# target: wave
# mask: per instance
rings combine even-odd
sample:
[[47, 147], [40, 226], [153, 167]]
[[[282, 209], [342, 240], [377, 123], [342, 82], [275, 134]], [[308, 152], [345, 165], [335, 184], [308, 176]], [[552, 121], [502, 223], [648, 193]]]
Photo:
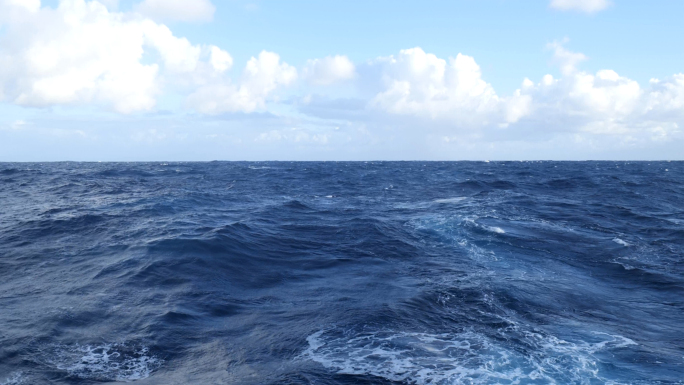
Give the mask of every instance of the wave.
[[436, 199], [432, 201], [435, 203], [445, 204], [452, 203], [459, 203], [467, 199], [467, 197], [452, 197], [454, 198], [450, 198]]
[[19, 371], [20, 372], [15, 372], [10, 374], [4, 381], [0, 383], [0, 385], [20, 385], [25, 384], [26, 377], [25, 377], [23, 372]]
[[307, 338], [308, 346], [301, 356], [316, 362], [339, 374], [380, 377], [389, 381], [423, 385], [517, 383], [543, 383], [554, 384], [608, 382], [601, 374], [601, 360], [596, 355], [603, 352], [610, 352], [636, 345], [634, 341], [624, 337], [597, 333], [595, 342], [582, 342], [574, 343], [544, 334], [529, 332], [523, 334], [525, 342], [534, 348], [526, 353], [504, 343], [471, 331], [454, 334], [440, 334], [381, 331], [355, 334], [337, 330], [326, 330], [311, 335]]
[[662, 164], [568, 163], [381, 163], [227, 163], [1, 164], [0, 187], [0, 385], [59, 383], [83, 384], [139, 380], [143, 383], [338, 384], [619, 384], [679, 384], [683, 377], [681, 327], [684, 321], [684, 209], [684, 163]]
[[53, 345], [45, 347], [39, 350], [32, 360], [63, 373], [70, 377], [83, 380], [102, 381], [123, 381], [127, 382], [144, 379], [149, 377], [162, 366], [164, 360], [150, 353], [149, 348], [144, 346], [132, 346], [122, 343], [114, 343], [112, 344], [86, 345]]
[[614, 242], [618, 244], [627, 247], [631, 245], [627, 242], [619, 238], [614, 238], [613, 241]]

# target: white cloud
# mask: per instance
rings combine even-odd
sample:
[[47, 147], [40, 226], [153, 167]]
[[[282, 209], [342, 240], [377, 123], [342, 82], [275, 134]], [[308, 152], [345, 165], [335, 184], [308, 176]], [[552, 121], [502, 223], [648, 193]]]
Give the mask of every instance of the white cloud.
[[21, 105], [36, 106], [45, 106], [57, 104], [82, 104], [94, 102], [110, 105], [115, 111], [124, 112], [151, 109], [155, 103], [154, 97], [158, 91], [155, 80], [159, 69], [158, 64], [142, 64], [140, 60], [143, 54], [146, 35], [162, 26], [142, 20], [127, 20], [120, 14], [111, 14], [100, 2], [87, 2], [80, 0], [62, 0], [57, 8], [30, 9], [30, 13], [17, 14], [13, 1], [2, 0], [0, 4], [0, 14], [9, 11], [17, 17], [5, 21], [6, 38], [0, 47], [0, 85], [5, 100], [9, 100]]
[[536, 85], [527, 80], [521, 89], [521, 94], [529, 97], [532, 102], [528, 122], [535, 121], [545, 124], [548, 130], [563, 131], [574, 131], [597, 134], [619, 135], [625, 138], [641, 137], [661, 140], [666, 139], [679, 132], [679, 127], [684, 121], [684, 74], [679, 74], [667, 80], [652, 79], [649, 89], [644, 89], [634, 80], [621, 76], [613, 70], [601, 70], [593, 74], [577, 69], [574, 64], [584, 59], [584, 55], [571, 52], [557, 44], [555, 56], [567, 59], [556, 61], [562, 70], [564, 77], [555, 80], [551, 75], [547, 75]]
[[102, 4], [106, 6], [109, 10], [118, 10], [119, 2], [119, 0], [99, 0]]
[[566, 11], [578, 11], [586, 13], [595, 13], [603, 10], [609, 7], [612, 3], [608, 0], [551, 0], [550, 6], [555, 9]]
[[281, 63], [279, 55], [271, 52], [262, 51], [257, 58], [253, 57], [249, 60], [238, 83], [234, 84], [228, 81], [204, 85], [188, 97], [188, 105], [200, 112], [210, 114], [217, 114], [227, 112], [252, 112], [256, 110], [265, 108], [265, 104], [270, 95], [279, 87], [289, 85], [297, 79], [297, 70], [286, 63]]
[[19, 119], [21, 120], [16, 120], [10, 123], [0, 125], [0, 130], [11, 130], [16, 131], [23, 130], [29, 124], [27, 121], [23, 120]]
[[[308, 61], [301, 74], [309, 84], [322, 85], [358, 78], [356, 90], [334, 89], [330, 93], [341, 92], [345, 99], [335, 99], [334, 95], [311, 95], [302, 102], [283, 106], [281, 110], [299, 107], [302, 114], [287, 118], [315, 120], [305, 131], [282, 131], [283, 126], [266, 128], [260, 140], [300, 142], [323, 143], [327, 137], [311, 127], [322, 124], [336, 125], [349, 121], [364, 127], [403, 130], [407, 145], [422, 135], [453, 138], [498, 138], [506, 136], [522, 140], [547, 135], [577, 136], [577, 143], [593, 142], [589, 138], [612, 138], [617, 143], [636, 143], [640, 141], [669, 142], [681, 137], [684, 123], [684, 73], [642, 84], [608, 69], [588, 73], [580, 67], [587, 57], [566, 48], [566, 41], [551, 43], [552, 60], [560, 69], [561, 77], [547, 75], [533, 81], [525, 79], [520, 88], [510, 95], [501, 95], [487, 82], [474, 58], [461, 54], [448, 58], [441, 58], [418, 47], [356, 65], [345, 56], [332, 56]], [[176, 35], [166, 26], [135, 12], [115, 12], [98, 1], [61, 0], [56, 8], [42, 7], [38, 0], [0, 0], [0, 25], [3, 35], [0, 45], [0, 100], [22, 106], [97, 105], [121, 113], [154, 110], [158, 96], [171, 92], [185, 99], [188, 107], [203, 114], [266, 111], [278, 100], [280, 90], [298, 80], [298, 72], [274, 53], [264, 51], [248, 61], [239, 77], [231, 80], [229, 73], [234, 64], [232, 55], [217, 46], [196, 45]], [[310, 94], [312, 89], [303, 88], [302, 93]], [[32, 131], [12, 129], [12, 133]]]
[[380, 76], [382, 80], [383, 88], [370, 102], [371, 106], [391, 113], [414, 115], [449, 121], [460, 126], [481, 126], [497, 122], [502, 124], [515, 122], [527, 113], [529, 101], [527, 97], [517, 94], [508, 99], [498, 97], [491, 85], [482, 79], [480, 68], [472, 57], [460, 54], [446, 61], [417, 47], [400, 51], [399, 55], [379, 58], [371, 65], [380, 67]]
[[338, 55], [334, 56], [330, 56], [320, 59], [309, 60], [306, 65], [303, 71], [303, 78], [315, 85], [329, 85], [341, 81], [353, 79], [356, 75], [355, 70], [355, 65], [351, 62], [347, 56]]
[[629, 123], [637, 118], [639, 104], [642, 100], [643, 92], [638, 83], [630, 79], [620, 76], [612, 70], [602, 70], [594, 74], [579, 71], [559, 79], [555, 79], [549, 75], [545, 76], [539, 84], [522, 86], [521, 93], [530, 97], [532, 101], [532, 109], [531, 118], [553, 123], [548, 130], [581, 130], [605, 133], [620, 133], [629, 128]]
[[143, 0], [142, 3], [135, 6], [135, 10], [140, 13], [155, 20], [162, 21], [182, 21], [186, 22], [205, 21], [212, 21], [215, 10], [215, 6], [208, 0]]
[[8, 7], [4, 10], [15, 8], [31, 12], [36, 12], [40, 9], [41, 5], [41, 0], [5, 0], [3, 6]]
[[548, 47], [554, 50], [553, 62], [560, 67], [561, 71], [564, 75], [569, 75], [576, 72], [578, 64], [588, 59], [584, 54], [568, 51], [563, 44], [567, 43], [567, 40], [561, 42], [555, 42], [548, 45]]
[[228, 52], [222, 50], [218, 47], [214, 46], [210, 46], [210, 62], [212, 66], [216, 71], [220, 72], [224, 72], [228, 70], [232, 67], [233, 63], [233, 59]]
[[573, 132], [591, 135], [617, 135], [623, 140], [669, 140], [681, 133], [680, 127], [684, 122], [684, 73], [665, 80], [652, 80], [649, 88], [644, 89], [634, 80], [621, 76], [613, 70], [605, 70], [589, 73], [578, 68], [579, 63], [586, 60], [586, 56], [566, 49], [562, 43], [552, 43], [554, 62], [560, 67], [562, 75], [559, 79], [547, 74], [536, 84], [528, 79], [509, 97], [499, 96], [491, 85], [484, 80], [479, 67], [473, 58], [461, 54], [447, 61], [417, 48], [402, 50], [398, 55], [376, 59], [371, 65], [376, 70], [367, 72], [381, 79], [381, 89], [370, 98], [368, 105], [394, 115], [406, 115], [427, 120], [420, 128], [428, 131], [431, 127], [484, 128], [477, 131], [485, 135], [501, 132], [498, 128], [522, 136], [547, 135], [554, 132]]
[[[76, 105], [99, 104], [121, 113], [150, 110], [154, 108], [157, 96], [167, 87], [180, 86], [182, 92], [209, 84], [226, 83], [223, 74], [232, 67], [233, 60], [229, 53], [215, 46], [192, 45], [187, 39], [176, 37], [168, 27], [138, 15], [110, 11], [99, 1], [62, 0], [56, 9], [40, 7], [40, 2], [12, 0], [0, 0], [0, 25], [5, 27], [5, 38], [0, 43], [0, 100], [26, 106], [42, 107], [56, 105]], [[271, 86], [263, 86], [269, 93]], [[261, 80], [250, 80], [253, 84]]]
[[328, 144], [332, 135], [329, 133], [315, 133], [300, 129], [295, 127], [296, 128], [277, 130], [273, 130], [259, 134], [254, 141], [257, 142], [278, 142], [282, 141], [294, 143], [301, 143]]
[[684, 118], [684, 74], [680, 73], [675, 75], [669, 79], [663, 80], [655, 79], [651, 79], [650, 84], [651, 88], [648, 93], [648, 102], [646, 106], [646, 113], [651, 114], [656, 113], [673, 115], [681, 119]]

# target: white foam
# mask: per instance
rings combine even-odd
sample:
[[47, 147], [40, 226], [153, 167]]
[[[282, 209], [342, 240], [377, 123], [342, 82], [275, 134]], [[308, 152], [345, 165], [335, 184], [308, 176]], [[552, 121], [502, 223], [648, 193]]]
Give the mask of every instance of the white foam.
[[462, 201], [468, 199], [465, 197], [452, 197], [454, 198], [437, 199], [432, 201], [435, 203], [444, 203], [442, 204], [451, 203], [458, 203]]
[[504, 234], [505, 232], [504, 230], [499, 227], [492, 227], [486, 226], [488, 227], [484, 227], [489, 231], [500, 234]]
[[164, 361], [150, 354], [148, 347], [130, 347], [123, 344], [104, 344], [98, 346], [82, 345], [54, 346], [42, 351], [45, 356], [41, 360], [59, 370], [66, 371], [69, 375], [83, 379], [103, 381], [121, 381], [128, 382], [148, 378]]
[[10, 374], [10, 375], [6, 380], [1, 383], [0, 384], [1, 385], [17, 385], [24, 384], [24, 379], [23, 372], [17, 372]]
[[630, 244], [623, 240], [619, 238], [614, 238], [613, 241], [614, 242], [621, 245], [626, 247], [630, 246]]
[[597, 351], [623, 348], [635, 343], [625, 337], [603, 334], [597, 337], [598, 342], [586, 342], [574, 343], [536, 333], [523, 333], [523, 340], [535, 349], [528, 354], [503, 346], [495, 340], [474, 332], [467, 332], [456, 334], [434, 334], [384, 331], [351, 335], [334, 331], [320, 331], [307, 338], [309, 346], [302, 356], [340, 374], [377, 376], [392, 381], [421, 385], [455, 384], [532, 383], [562, 384], [567, 383], [589, 383], [593, 380], [606, 382], [599, 374], [598, 360], [593, 356]]
[[411, 226], [418, 230], [425, 230], [434, 231], [456, 246], [466, 251], [471, 258], [480, 262], [488, 262], [497, 261], [498, 259], [494, 251], [483, 248], [469, 241], [469, 237], [467, 228], [472, 227], [484, 229], [488, 231], [494, 231], [484, 227], [476, 222], [478, 216], [466, 217], [439, 217], [432, 217], [420, 218], [410, 222]]

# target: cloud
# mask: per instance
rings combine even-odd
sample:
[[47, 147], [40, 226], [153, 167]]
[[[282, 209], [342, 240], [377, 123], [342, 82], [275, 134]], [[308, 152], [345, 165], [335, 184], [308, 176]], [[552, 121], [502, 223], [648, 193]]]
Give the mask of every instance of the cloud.
[[309, 60], [304, 68], [302, 77], [312, 84], [317, 85], [329, 85], [338, 82], [352, 79], [356, 76], [355, 69], [355, 65], [351, 62], [347, 56], [338, 55], [334, 56], [328, 56], [324, 58]]
[[228, 112], [251, 112], [264, 108], [268, 97], [279, 87], [291, 84], [297, 79], [297, 70], [286, 63], [281, 63], [279, 55], [271, 52], [263, 51], [256, 57], [252, 57], [248, 62], [238, 83], [234, 84], [228, 80], [221, 82], [202, 86], [188, 97], [188, 105], [201, 113], [212, 114], [218, 114]]
[[6, 7], [5, 10], [19, 9], [30, 12], [36, 12], [40, 9], [41, 5], [41, 0], [5, 0], [3, 5]]
[[109, 9], [112, 10], [118, 10], [119, 2], [119, 0], [98, 0]]
[[330, 141], [332, 135], [329, 133], [314, 133], [294, 127], [296, 128], [277, 130], [273, 130], [261, 133], [255, 138], [255, 142], [277, 142], [284, 141], [294, 143], [303, 143], [326, 144]]
[[664, 114], [668, 114], [675, 118], [684, 119], [684, 74], [680, 73], [675, 75], [670, 78], [665, 80], [651, 79], [650, 84], [651, 88], [648, 92], [648, 102], [646, 106], [646, 113], [650, 115], [654, 113]]
[[405, 125], [400, 121], [393, 120], [390, 116], [403, 116], [405, 124], [420, 128], [425, 134], [450, 131], [459, 135], [475, 135], [479, 138], [508, 138], [527, 139], [558, 134], [599, 135], [620, 137], [619, 141], [667, 141], [683, 135], [680, 128], [684, 121], [684, 73], [664, 80], [653, 79], [648, 87], [643, 88], [637, 82], [608, 69], [591, 73], [581, 70], [578, 65], [587, 59], [585, 55], [568, 50], [562, 42], [549, 45], [553, 50], [553, 61], [562, 70], [560, 79], [547, 74], [537, 83], [526, 78], [519, 89], [509, 96], [499, 96], [492, 86], [483, 79], [480, 68], [472, 57], [460, 54], [454, 58], [442, 59], [417, 47], [400, 51], [398, 55], [378, 58], [360, 69], [364, 86], [377, 81], [376, 89], [367, 100], [365, 106], [354, 103], [354, 110], [349, 110], [348, 99], [331, 100], [318, 97], [300, 105], [300, 111], [322, 118], [343, 119], [349, 121], [379, 121], [377, 116], [368, 115], [369, 110], [388, 114], [384, 121], [393, 125]]
[[23, 120], [19, 119], [21, 120], [16, 120], [10, 123], [0, 125], [0, 130], [12, 130], [16, 131], [25, 129], [29, 124], [27, 121]]
[[498, 96], [491, 85], [483, 80], [480, 68], [472, 57], [461, 54], [447, 60], [439, 58], [435, 55], [426, 53], [420, 47], [400, 51], [399, 55], [379, 58], [370, 64], [380, 70], [370, 72], [378, 74], [381, 80], [381, 91], [370, 100], [370, 106], [393, 114], [415, 115], [440, 120], [447, 120], [456, 125], [470, 127], [483, 126], [494, 123], [505, 124], [515, 122], [527, 113], [528, 103], [527, 97], [516, 94], [509, 98], [502, 98]]
[[[152, 110], [155, 106], [157, 97], [173, 87], [186, 94], [209, 84], [223, 84], [229, 81], [224, 74], [234, 65], [231, 55], [218, 47], [194, 45], [184, 38], [176, 37], [168, 27], [136, 14], [112, 12], [99, 1], [61, 0], [57, 8], [40, 8], [40, 2], [13, 0], [0, 0], [0, 25], [5, 27], [5, 38], [0, 43], [0, 100], [24, 106], [43, 107], [58, 105], [100, 105], [120, 113]], [[244, 97], [244, 105], [257, 104], [248, 96], [267, 94], [274, 88], [269, 84], [249, 87], [249, 95]], [[246, 84], [259, 84], [262, 80], [247, 77]], [[268, 68], [257, 68], [256, 71], [269, 77]], [[263, 64], [269, 60], [267, 54], [256, 64]]]
[[[300, 73], [275, 53], [264, 51], [248, 60], [240, 74], [231, 78], [230, 71], [235, 64], [231, 54], [217, 46], [196, 44], [176, 35], [168, 27], [137, 12], [117, 12], [97, 1], [61, 0], [56, 8], [42, 7], [38, 0], [0, 0], [0, 27], [4, 36], [0, 41], [0, 101], [31, 107], [68, 106], [97, 106], [123, 114], [154, 110], [158, 99], [165, 94], [182, 99], [189, 110], [208, 115], [234, 115], [268, 113], [282, 119], [267, 128], [258, 127], [265, 135], [258, 140], [265, 142], [301, 141], [311, 144], [342, 141], [346, 131], [319, 131], [319, 127], [354, 127], [382, 140], [399, 137], [407, 147], [420, 138], [448, 138], [448, 143], [465, 143], [471, 140], [495, 142], [501, 140], [532, 141], [550, 137], [572, 138], [578, 143], [596, 143], [595, 138], [621, 143], [672, 142], [684, 136], [681, 128], [684, 123], [684, 73], [641, 84], [610, 69], [589, 72], [582, 69], [587, 56], [567, 49], [567, 40], [549, 44], [551, 60], [560, 70], [560, 76], [545, 75], [532, 80], [526, 79], [512, 94], [500, 95], [487, 80], [475, 58], [462, 54], [443, 58], [417, 47], [361, 63], [352, 63], [348, 57], [340, 55], [309, 60]], [[350, 81], [345, 89], [294, 87], [289, 95], [284, 89], [299, 80], [300, 76], [310, 85], [321, 86]], [[33, 131], [31, 130], [3, 130], [3, 134]], [[306, 120], [304, 125], [292, 123], [296, 119]], [[303, 128], [295, 134], [289, 127]], [[183, 109], [170, 114], [189, 112]]]
[[533, 126], [537, 123], [537, 129], [544, 127], [548, 130], [619, 136], [623, 138], [639, 138], [649, 140], [666, 140], [681, 134], [680, 125], [684, 123], [684, 74], [678, 74], [669, 79], [663, 80], [653, 79], [645, 90], [634, 80], [621, 76], [613, 70], [599, 70], [594, 74], [579, 70], [574, 64], [584, 59], [584, 55], [571, 52], [559, 45], [555, 45], [555, 56], [566, 60], [556, 60], [564, 76], [558, 79], [546, 74], [537, 85], [527, 79], [518, 92], [523, 96], [529, 97], [531, 101], [530, 109], [525, 121], [521, 123]]
[[210, 56], [211, 54], [210, 62], [212, 66], [216, 71], [220, 72], [224, 72], [228, 70], [232, 67], [233, 63], [233, 59], [228, 52], [222, 50], [218, 47], [214, 46], [210, 46]]
[[578, 64], [589, 59], [583, 54], [569, 51], [563, 46], [568, 41], [566, 40], [560, 42], [557, 41], [547, 45], [547, 47], [553, 49], [554, 53], [553, 58], [553, 62], [558, 65], [564, 75], [569, 75], [576, 72]]
[[550, 7], [558, 10], [567, 11], [577, 11], [592, 14], [601, 11], [609, 7], [612, 3], [608, 0], [551, 0]]
[[[12, 18], [3, 21], [6, 35], [0, 46], [0, 85], [4, 99], [20, 105], [33, 106], [46, 106], [58, 104], [85, 104], [93, 102], [109, 105], [115, 110], [124, 113], [153, 108], [155, 102], [154, 98], [158, 91], [156, 80], [160, 65], [154, 64], [141, 64], [145, 43], [173, 44], [168, 35], [158, 31], [165, 28], [145, 20], [127, 20], [120, 14], [109, 13], [106, 7], [100, 3], [75, 0], [62, 0], [56, 9], [44, 8], [35, 8], [33, 2], [23, 1], [24, 7], [17, 7], [18, 1], [1, 0], [0, 5], [0, 14], [11, 14]], [[161, 35], [160, 41], [150, 37], [157, 34]]]
[[136, 11], [152, 19], [159, 21], [172, 21], [195, 22], [212, 21], [216, 7], [208, 0], [144, 0], [134, 7]]
[[549, 123], [547, 130], [565, 131], [570, 130], [592, 131], [598, 133], [612, 133], [619, 134], [629, 129], [631, 123], [638, 119], [638, 109], [644, 93], [636, 81], [620, 76], [612, 70], [601, 70], [595, 74], [579, 71], [555, 80], [551, 75], [547, 75], [537, 84], [526, 83], [522, 88], [521, 93], [529, 97], [533, 101], [529, 119]]

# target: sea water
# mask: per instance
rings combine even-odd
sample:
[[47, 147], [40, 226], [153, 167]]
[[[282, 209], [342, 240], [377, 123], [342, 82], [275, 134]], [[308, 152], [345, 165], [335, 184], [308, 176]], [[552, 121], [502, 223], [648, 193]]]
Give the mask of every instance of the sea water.
[[158, 384], [681, 384], [684, 377], [684, 162], [402, 162], [308, 163], [270, 162], [248, 163], [213, 162], [209, 163], [0, 163], [0, 384], [92, 384], [106, 382]]

